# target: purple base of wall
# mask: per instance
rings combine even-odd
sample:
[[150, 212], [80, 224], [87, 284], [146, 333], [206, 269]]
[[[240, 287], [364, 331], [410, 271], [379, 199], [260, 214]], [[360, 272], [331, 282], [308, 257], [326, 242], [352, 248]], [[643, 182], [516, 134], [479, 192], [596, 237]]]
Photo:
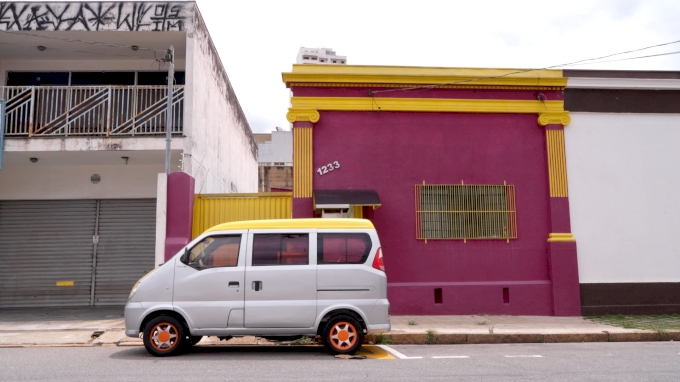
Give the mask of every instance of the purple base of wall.
[[193, 211], [194, 197], [194, 187], [195, 181], [193, 177], [183, 172], [176, 172], [168, 175], [167, 194], [167, 210], [165, 252], [165, 261], [167, 261], [191, 240], [192, 234]]
[[[498, 282], [450, 283], [414, 283], [410, 285], [388, 284], [388, 298], [391, 304], [391, 312], [396, 315], [405, 314], [434, 315], [461, 314], [481, 314], [530, 315], [552, 315], [553, 311], [551, 304], [552, 296], [551, 282], [540, 280], [536, 281], [499, 283]], [[436, 288], [441, 288], [441, 303], [435, 303], [435, 293]]]
[[552, 291], [554, 304], [554, 316], [577, 316], [581, 315], [580, 288], [578, 274], [578, 268], [576, 246], [576, 242], [550, 242], [549, 247], [550, 271], [551, 278], [553, 285]]
[[313, 198], [293, 198], [292, 215], [293, 218], [314, 218], [313, 203]]

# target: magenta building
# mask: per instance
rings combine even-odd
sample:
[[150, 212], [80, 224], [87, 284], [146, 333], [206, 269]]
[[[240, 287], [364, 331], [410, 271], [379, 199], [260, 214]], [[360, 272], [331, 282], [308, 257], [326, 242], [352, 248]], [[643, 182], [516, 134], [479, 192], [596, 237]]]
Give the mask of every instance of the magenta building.
[[571, 235], [563, 129], [571, 120], [564, 108], [564, 90], [567, 81], [559, 70], [521, 71], [494, 69], [295, 65], [290, 73], [283, 73], [283, 80], [293, 94], [287, 118], [293, 124], [294, 146], [293, 217], [360, 217], [372, 220], [381, 238], [393, 314], [448, 314], [581, 315], [575, 238]]

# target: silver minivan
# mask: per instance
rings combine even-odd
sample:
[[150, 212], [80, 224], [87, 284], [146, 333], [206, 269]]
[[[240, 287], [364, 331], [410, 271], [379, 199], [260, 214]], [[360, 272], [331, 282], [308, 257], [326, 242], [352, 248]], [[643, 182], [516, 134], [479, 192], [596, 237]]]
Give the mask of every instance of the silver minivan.
[[142, 334], [145, 347], [154, 356], [164, 356], [176, 354], [197, 343], [204, 336], [217, 336], [221, 338], [249, 335], [271, 338], [289, 338], [293, 336], [320, 336], [327, 351], [336, 354], [352, 354], [360, 348], [366, 334], [390, 331], [389, 302], [380, 241], [372, 222], [362, 219], [287, 219], [225, 223], [211, 228], [190, 243], [167, 262], [138, 281], [132, 289], [125, 311], [126, 336], [138, 337]]

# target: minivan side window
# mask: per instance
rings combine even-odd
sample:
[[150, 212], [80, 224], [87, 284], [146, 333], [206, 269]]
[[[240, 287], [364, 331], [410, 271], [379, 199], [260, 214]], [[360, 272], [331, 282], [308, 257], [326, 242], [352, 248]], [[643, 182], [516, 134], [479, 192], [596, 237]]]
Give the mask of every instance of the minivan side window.
[[241, 239], [241, 235], [231, 235], [227, 236], [212, 236], [206, 238], [194, 246], [189, 252], [187, 257], [182, 259], [185, 264], [191, 267], [199, 270], [203, 269], [219, 267], [233, 267], [237, 265]]
[[317, 233], [317, 264], [361, 264], [366, 261], [371, 250], [371, 243], [370, 236], [365, 233]]
[[293, 265], [305, 265], [309, 264], [309, 234], [254, 234], [252, 256], [252, 266]]

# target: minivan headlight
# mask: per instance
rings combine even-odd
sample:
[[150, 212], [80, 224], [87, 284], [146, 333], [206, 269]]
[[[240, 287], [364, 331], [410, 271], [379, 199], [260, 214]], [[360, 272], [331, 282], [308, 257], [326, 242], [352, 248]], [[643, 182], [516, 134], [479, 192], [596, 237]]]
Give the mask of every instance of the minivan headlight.
[[154, 271], [159, 268], [156, 268], [150, 271], [138, 280], [134, 285], [129, 295], [128, 300], [129, 300], [133, 297], [137, 290], [142, 280], [144, 279], [154, 272]]
[[128, 300], [129, 300], [133, 297], [137, 290], [140, 284], [141, 280], [140, 278], [134, 285], [129, 295]]

